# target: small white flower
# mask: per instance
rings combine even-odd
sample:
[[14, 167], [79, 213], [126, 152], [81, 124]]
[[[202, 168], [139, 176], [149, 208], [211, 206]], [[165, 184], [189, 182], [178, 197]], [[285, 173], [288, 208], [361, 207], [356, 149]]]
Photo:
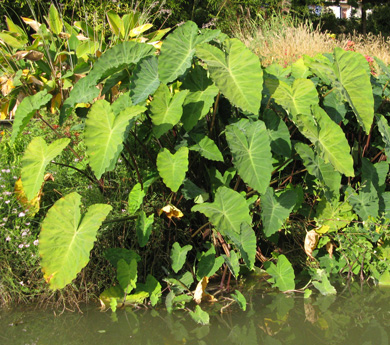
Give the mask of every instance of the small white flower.
[[79, 159], [77, 158], [74, 159], [75, 162], [79, 162]]
[[19, 244], [18, 247], [19, 249], [20, 247], [20, 249], [24, 247], [24, 245], [23, 244]]
[[22, 281], [21, 281], [18, 283], [22, 286], [24, 286], [24, 282]]
[[25, 244], [26, 249], [27, 248], [31, 245], [27, 243], [28, 244]]
[[30, 222], [25, 223], [26, 226], [29, 226], [30, 224]]
[[25, 213], [24, 212], [20, 212], [18, 216], [19, 217], [24, 217], [25, 215]]
[[10, 200], [6, 200], [5, 203], [8, 204], [10, 203]]
[[37, 246], [39, 244], [39, 240], [38, 239], [33, 242], [34, 246]]
[[21, 235], [23, 237], [27, 236], [28, 234], [28, 232], [24, 231], [23, 232]]
[[5, 216], [2, 220], [5, 222], [8, 220], [7, 216], [6, 218]]
[[6, 242], [10, 242], [11, 241], [11, 237], [9, 236], [6, 237]]
[[1, 223], [0, 225], [1, 227], [5, 226], [5, 223]]

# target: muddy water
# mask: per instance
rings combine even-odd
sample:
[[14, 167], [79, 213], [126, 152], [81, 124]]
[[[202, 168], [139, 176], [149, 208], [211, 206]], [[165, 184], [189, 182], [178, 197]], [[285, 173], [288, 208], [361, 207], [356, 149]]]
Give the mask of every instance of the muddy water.
[[302, 295], [288, 296], [281, 294], [263, 293], [247, 294], [248, 305], [246, 313], [234, 308], [221, 314], [219, 305], [206, 308], [211, 314], [209, 326], [202, 326], [195, 323], [185, 311], [177, 311], [170, 315], [163, 310], [126, 309], [113, 312], [100, 312], [96, 306], [83, 307], [83, 313], [66, 311], [58, 316], [51, 310], [26, 309], [0, 310], [0, 344], [30, 344], [68, 344], [86, 345], [135, 344], [190, 344], [209, 345], [218, 344], [227, 345], [231, 344], [254, 345], [260, 344], [273, 345], [291, 344], [302, 345], [310, 344], [377, 345], [389, 345], [390, 325], [390, 289], [362, 287], [356, 285], [345, 289], [336, 296], [325, 296], [317, 295], [305, 300]]

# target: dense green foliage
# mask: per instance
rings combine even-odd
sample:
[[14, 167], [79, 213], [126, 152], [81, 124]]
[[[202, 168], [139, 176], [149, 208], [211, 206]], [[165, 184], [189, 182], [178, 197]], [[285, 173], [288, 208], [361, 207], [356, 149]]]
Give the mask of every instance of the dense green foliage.
[[[156, 43], [162, 32], [145, 35], [149, 27], [111, 14], [112, 46], [95, 37], [92, 27], [64, 24], [53, 5], [48, 13], [48, 26], [32, 24], [35, 31], [33, 43], [14, 22], [7, 18], [8, 30], [0, 35], [3, 42], [2, 108], [7, 117], [18, 103], [10, 145], [15, 145], [35, 115], [53, 132], [52, 136], [33, 136], [21, 159], [21, 190], [28, 203], [41, 196], [40, 188], [49, 165], [58, 163], [84, 180], [83, 184], [58, 187], [48, 210], [43, 210], [39, 249], [44, 276], [51, 289], [60, 289], [69, 284], [88, 262], [94, 241], [100, 234], [114, 234], [116, 224], [123, 224], [121, 244], [111, 239], [100, 250], [115, 270], [117, 280], [99, 296], [103, 304], [112, 308], [148, 301], [154, 306], [160, 298], [162, 278], [170, 291], [165, 300], [168, 311], [184, 308], [186, 303], [208, 298], [205, 290], [209, 278], [222, 270], [221, 287], [227, 275], [236, 277], [263, 266], [274, 287], [286, 292], [311, 285], [324, 294], [336, 293], [328, 279], [334, 272], [371, 278], [386, 285], [390, 269], [388, 261], [390, 192], [387, 187], [389, 167], [386, 155], [390, 150], [390, 130], [387, 118], [390, 70], [378, 59], [375, 74], [362, 54], [336, 48], [332, 53], [311, 57], [305, 56], [287, 69], [275, 64], [263, 69], [258, 58], [238, 40], [229, 38], [219, 30], [199, 29], [195, 22], [187, 21]], [[80, 142], [65, 138], [61, 132], [76, 115], [80, 118], [69, 130], [78, 132]], [[208, 315], [198, 305], [190, 315], [199, 323], [208, 323]], [[305, 238], [310, 229], [322, 238], [307, 250]], [[299, 248], [300, 255], [289, 255], [289, 249], [302, 247], [304, 241], [307, 255]], [[243, 295], [236, 293], [235, 300], [244, 309]], [[303, 282], [296, 286], [294, 267]], [[123, 32], [139, 32], [136, 38]], [[33, 59], [24, 51], [35, 52]]]

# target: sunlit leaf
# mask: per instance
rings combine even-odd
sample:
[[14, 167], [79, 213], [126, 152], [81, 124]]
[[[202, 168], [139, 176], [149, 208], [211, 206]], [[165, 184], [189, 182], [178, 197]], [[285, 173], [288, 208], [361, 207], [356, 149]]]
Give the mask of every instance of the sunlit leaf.
[[62, 21], [56, 8], [53, 3], [52, 3], [49, 9], [48, 18], [47, 18], [49, 26], [52, 32], [57, 35], [61, 33], [62, 29], [63, 26]]
[[204, 276], [198, 283], [196, 288], [194, 292], [193, 293], [193, 298], [195, 302], [195, 303], [200, 304], [202, 300], [202, 297], [204, 293], [206, 288], [209, 281], [209, 278], [206, 276]]
[[159, 210], [158, 214], [160, 215], [163, 213], [165, 213], [168, 218], [171, 219], [174, 217], [179, 219], [185, 215], [181, 212], [182, 211], [173, 205], [170, 204], [163, 207], [163, 208]]
[[243, 196], [237, 192], [227, 187], [221, 187], [217, 190], [213, 203], [205, 203], [196, 205], [192, 207], [192, 211], [198, 211], [206, 215], [216, 228], [221, 234], [230, 236], [233, 233], [241, 234], [241, 224], [246, 223], [250, 224], [252, 220], [249, 214], [249, 209]]
[[137, 182], [136, 186], [135, 184], [129, 194], [128, 201], [128, 205], [127, 207], [128, 213], [133, 216], [140, 207], [142, 205], [143, 199], [145, 196], [145, 191], [141, 188], [141, 184]]
[[33, 199], [38, 193], [44, 180], [45, 168], [52, 160], [60, 154], [69, 143], [71, 139], [65, 138], [59, 139], [48, 145], [42, 137], [35, 137], [29, 144], [23, 156], [22, 161], [21, 179], [26, 196], [28, 200]]
[[52, 96], [51, 94], [48, 94], [46, 90], [44, 90], [39, 92], [34, 95], [25, 97], [19, 105], [16, 110], [11, 138], [11, 141], [14, 142], [16, 138], [23, 130], [26, 126], [30, 120], [36, 113], [36, 111], [45, 105], [51, 100]]
[[175, 242], [172, 246], [171, 254], [172, 266], [173, 271], [176, 273], [182, 268], [186, 260], [187, 253], [192, 249], [192, 245], [186, 245], [183, 247], [180, 246], [178, 242]]
[[322, 269], [317, 269], [315, 273], [312, 278], [313, 280], [313, 284], [316, 289], [319, 290], [322, 295], [333, 295], [337, 294], [337, 292], [335, 288], [330, 284], [326, 271]]
[[119, 155], [123, 148], [122, 144], [124, 140], [127, 127], [131, 124], [131, 120], [147, 109], [140, 106], [133, 106], [121, 111], [119, 115], [115, 116], [108, 102], [104, 100], [100, 100], [95, 102], [88, 114], [85, 124], [85, 142], [90, 165], [96, 176], [99, 180], [103, 173], [114, 168]]
[[280, 291], [289, 291], [295, 289], [295, 281], [294, 283], [295, 276], [293, 268], [291, 264], [287, 258], [283, 255], [279, 255], [277, 264], [271, 263], [273, 262], [269, 262], [267, 270], [266, 268], [267, 273], [272, 276], [272, 282], [275, 287], [279, 288]]
[[41, 265], [45, 279], [53, 290], [62, 288], [69, 284], [89, 261], [89, 256], [95, 240], [97, 232], [102, 223], [112, 208], [110, 205], [99, 204], [91, 205], [85, 214], [81, 215], [80, 209], [81, 203], [81, 196], [76, 193], [71, 193], [57, 201], [49, 210], [42, 224], [42, 228], [39, 239], [39, 250], [41, 258]]
[[224, 43], [224, 52], [216, 47], [206, 43], [198, 45], [196, 49], [196, 55], [206, 62], [211, 77], [219, 89], [231, 103], [245, 111], [255, 114], [259, 111], [262, 93], [263, 77], [259, 58], [253, 53], [241, 42], [237, 39], [227, 39]]
[[182, 75], [190, 68], [195, 49], [197, 42], [198, 27], [193, 21], [187, 21], [186, 23], [180, 26], [164, 40], [164, 42], [161, 48], [161, 52], [158, 60], [158, 70], [161, 81], [166, 84], [174, 81], [177, 77]]
[[189, 152], [188, 148], [183, 146], [174, 154], [170, 154], [169, 150], [165, 149], [158, 154], [157, 159], [157, 168], [166, 186], [172, 190], [173, 192], [177, 192], [179, 188], [184, 181], [185, 175], [188, 169], [188, 156]]
[[313, 251], [317, 246], [319, 239], [320, 235], [315, 230], [311, 230], [306, 233], [306, 234], [304, 242], [304, 248], [305, 252], [310, 258], [314, 259], [313, 254], [312, 256]]
[[183, 90], [173, 95], [172, 96], [167, 85], [161, 84], [153, 96], [153, 100], [150, 105], [150, 115], [153, 125], [154, 125], [153, 130], [154, 133], [157, 138], [164, 134], [179, 122], [181, 117], [183, 113], [183, 103], [189, 91], [187, 90]]

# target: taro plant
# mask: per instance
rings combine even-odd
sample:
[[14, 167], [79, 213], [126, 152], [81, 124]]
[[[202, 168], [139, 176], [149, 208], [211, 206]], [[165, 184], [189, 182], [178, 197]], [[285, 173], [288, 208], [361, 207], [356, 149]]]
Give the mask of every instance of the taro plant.
[[[188, 22], [177, 28], [164, 39], [160, 51], [152, 45], [134, 41], [124, 41], [106, 50], [93, 64], [89, 73], [72, 87], [59, 112], [59, 126], [82, 105], [84, 109], [83, 135], [86, 148], [85, 174], [98, 186], [105, 204], [92, 205], [84, 212], [79, 194], [71, 193], [58, 200], [47, 213], [40, 236], [41, 265], [47, 281], [53, 289], [61, 288], [70, 282], [86, 264], [100, 225], [105, 229], [114, 222], [131, 221], [137, 235], [129, 243], [138, 253], [115, 247], [107, 252], [107, 258], [116, 269], [119, 283], [102, 293], [101, 300], [112, 307], [149, 298], [153, 306], [161, 292], [153, 275], [148, 275], [143, 286], [137, 273], [137, 256], [151, 245], [150, 238], [159, 223], [169, 234], [166, 241], [171, 255], [161, 265], [169, 291], [165, 301], [168, 311], [182, 307], [190, 300], [200, 303], [205, 296], [209, 277], [222, 270], [221, 288], [246, 270], [253, 270], [257, 260], [276, 250], [280, 252], [286, 248], [283, 239], [289, 236], [302, 243], [307, 230], [313, 229], [322, 238], [321, 243], [331, 242], [350, 222], [382, 217], [389, 219], [390, 192], [385, 187], [389, 169], [385, 154], [389, 151], [389, 128], [386, 110], [389, 71], [382, 63], [379, 77], [372, 75], [366, 59], [361, 54], [336, 48], [333, 53], [300, 59], [289, 68], [272, 65], [263, 70], [257, 57], [238, 40], [229, 38], [217, 30], [200, 30], [194, 22]], [[34, 138], [25, 152], [21, 177], [26, 196], [31, 199], [39, 188], [47, 164], [64, 150], [73, 150], [66, 138], [47, 143], [41, 138]], [[123, 194], [128, 203], [126, 217], [110, 220], [110, 176], [121, 156], [126, 162], [132, 189]], [[265, 265], [273, 285], [283, 291], [295, 290], [294, 269], [287, 255], [275, 253], [273, 261]], [[18, 136], [36, 111], [48, 106], [51, 98], [44, 89], [24, 100], [15, 116], [13, 139]], [[333, 294], [325, 270], [312, 270], [313, 285], [322, 292]], [[208, 322], [198, 305], [192, 315], [200, 322]], [[196, 299], [191, 287], [196, 280], [198, 284]], [[241, 295], [235, 294], [240, 306], [244, 306]], [[114, 87], [121, 91], [119, 95], [112, 92]]]

